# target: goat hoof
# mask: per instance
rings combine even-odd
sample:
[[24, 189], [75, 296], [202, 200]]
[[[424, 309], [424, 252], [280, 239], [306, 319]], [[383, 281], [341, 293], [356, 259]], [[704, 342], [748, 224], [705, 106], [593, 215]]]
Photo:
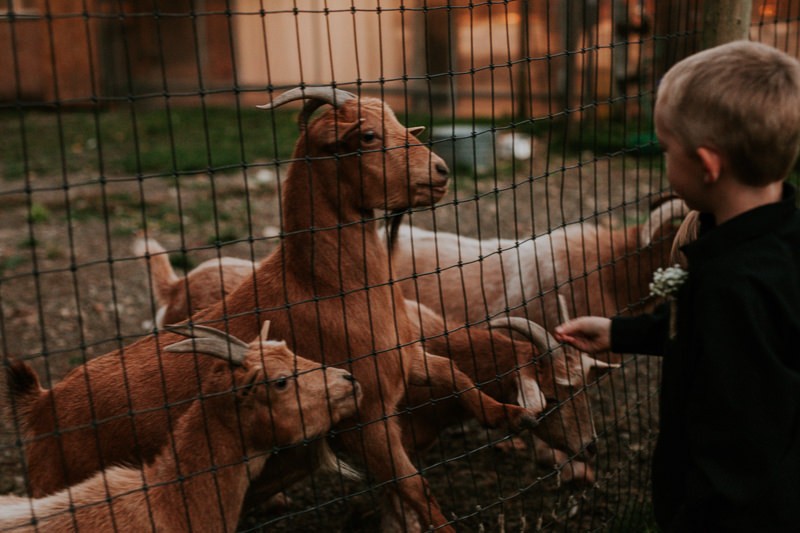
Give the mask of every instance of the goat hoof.
[[515, 406], [514, 410], [510, 414], [509, 419], [510, 423], [508, 425], [511, 430], [515, 432], [536, 428], [539, 423], [539, 418], [524, 408]]
[[520, 429], [532, 429], [536, 428], [539, 424], [539, 417], [527, 412], [522, 415], [519, 421], [519, 425]]

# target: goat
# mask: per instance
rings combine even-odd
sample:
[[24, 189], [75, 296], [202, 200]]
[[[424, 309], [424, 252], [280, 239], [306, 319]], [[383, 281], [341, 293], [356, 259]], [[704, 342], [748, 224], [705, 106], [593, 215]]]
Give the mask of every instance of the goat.
[[225, 257], [205, 261], [193, 269], [183, 279], [175, 273], [165, 249], [154, 239], [137, 238], [133, 246], [134, 255], [147, 258], [151, 285], [155, 301], [158, 307], [154, 326], [161, 328], [167, 324], [175, 324], [188, 318], [195, 312], [206, 308], [224, 298], [226, 294], [230, 294], [242, 281], [252, 277], [257, 267], [257, 263], [239, 258]]
[[[222, 301], [192, 316], [192, 322], [214, 326], [240, 338], [257, 334], [263, 320], [270, 320], [275, 337], [285, 339], [290, 348], [327, 365], [347, 367], [361, 384], [364, 397], [357, 416], [338, 425], [338, 439], [349, 453], [362, 459], [368, 471], [380, 482], [392, 481], [390, 488], [423, 522], [447, 531], [453, 530], [403, 447], [400, 425], [395, 415], [408, 383], [450, 388], [468, 412], [489, 428], [506, 426], [514, 432], [535, 425], [536, 421], [524, 407], [499, 403], [476, 388], [473, 382], [446, 358], [428, 355], [414, 343], [414, 329], [399, 287], [391, 285], [388, 253], [380, 241], [375, 210], [400, 210], [435, 203], [445, 194], [449, 171], [441, 159], [413, 138], [418, 129], [405, 129], [383, 101], [328, 88], [299, 88], [285, 92], [266, 107], [271, 108], [296, 100], [308, 99], [300, 114], [301, 132], [283, 182], [283, 239], [253, 274], [254, 282], [242, 284]], [[164, 443], [165, 404], [173, 405], [197, 394], [197, 383], [212, 367], [208, 361], [163, 360], [160, 347], [174, 342], [174, 333], [159, 332], [116, 352], [100, 356], [75, 369], [50, 390], [10, 402], [24, 421], [30, 484], [35, 496], [73, 484], [110, 464], [151, 459]], [[295, 470], [278, 468], [265, 471], [254, 484], [258, 490], [274, 494], [303, 475]], [[312, 112], [326, 103], [334, 106], [309, 123]]]
[[482, 241], [442, 231], [434, 232], [403, 224], [393, 248], [393, 274], [400, 283], [406, 296], [418, 299], [454, 324], [476, 324], [508, 312], [514, 316], [524, 316], [550, 330], [560, 323], [557, 294], [565, 295], [572, 308], [572, 316], [592, 315], [609, 316], [629, 310], [647, 299], [652, 273], [667, 262], [677, 221], [686, 213], [684, 201], [673, 198], [658, 205], [652, 210], [648, 221], [642, 225], [613, 231], [603, 226], [575, 223], [523, 242], [504, 239]]
[[[408, 305], [417, 308], [419, 335], [427, 351], [448, 356], [488, 394], [499, 401], [510, 402], [515, 401], [537, 415], [559, 409], [558, 416], [542, 417], [534, 431], [554, 446], [586, 459], [593, 455], [595, 432], [588, 401], [577, 387], [586, 382], [592, 382], [614, 366], [579, 353], [569, 346], [561, 346], [542, 326], [521, 318], [497, 318], [490, 323], [491, 329], [477, 327], [448, 329], [443, 319], [424, 304], [408, 300]], [[405, 403], [413, 415], [408, 419], [415, 429], [403, 433], [409, 437], [413, 434], [415, 442], [406, 441], [409, 448], [420, 450], [429, 447], [444, 425], [466, 420], [467, 413], [443, 391], [420, 387], [410, 387]], [[580, 369], [585, 373], [580, 376], [571, 375], [564, 362], [576, 357], [581, 360]], [[511, 337], [498, 332], [500, 328], [521, 334], [528, 342], [514, 341]]]
[[[360, 387], [351, 374], [342, 369], [328, 368], [293, 354], [283, 342], [256, 340], [250, 346], [215, 329], [197, 326], [180, 330], [193, 338], [165, 347], [166, 352], [204, 353], [230, 362], [238, 368], [231, 370], [217, 364], [213, 372], [204, 374], [203, 394], [178, 419], [168, 442], [151, 463], [139, 468], [124, 466], [111, 467], [76, 485], [52, 495], [35, 499], [12, 496], [0, 497], [0, 529], [19, 531], [109, 531], [121, 528], [134, 531], [235, 531], [248, 485], [268, 465], [271, 451], [324, 435], [334, 423], [354, 414], [361, 396]], [[39, 385], [37, 375], [24, 362], [16, 361], [9, 367], [27, 383], [28, 391], [18, 391], [20, 395], [34, 394]]]

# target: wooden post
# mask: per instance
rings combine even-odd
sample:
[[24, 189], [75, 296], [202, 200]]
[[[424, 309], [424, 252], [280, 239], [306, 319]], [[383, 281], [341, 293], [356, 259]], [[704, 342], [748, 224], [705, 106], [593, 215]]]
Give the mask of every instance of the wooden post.
[[703, 49], [709, 48], [735, 40], [748, 39], [749, 33], [752, 9], [752, 0], [728, 0], [720, 2], [704, 1], [703, 39], [702, 43]]

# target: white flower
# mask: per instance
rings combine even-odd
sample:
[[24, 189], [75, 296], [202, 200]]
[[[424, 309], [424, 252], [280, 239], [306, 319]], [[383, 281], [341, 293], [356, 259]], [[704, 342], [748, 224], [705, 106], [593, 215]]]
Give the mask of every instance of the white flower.
[[665, 269], [659, 268], [653, 273], [653, 280], [649, 285], [650, 290], [652, 295], [664, 297], [669, 297], [675, 294], [688, 277], [688, 272], [677, 265]]

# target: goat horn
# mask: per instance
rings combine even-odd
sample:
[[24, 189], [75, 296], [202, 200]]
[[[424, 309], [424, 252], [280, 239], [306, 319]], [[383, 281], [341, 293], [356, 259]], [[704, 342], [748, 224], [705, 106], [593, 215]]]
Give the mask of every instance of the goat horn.
[[276, 108], [287, 103], [299, 100], [310, 100], [304, 106], [298, 117], [298, 125], [302, 131], [311, 115], [316, 109], [325, 104], [331, 104], [335, 109], [345, 102], [357, 98], [353, 93], [330, 87], [298, 87], [289, 90], [276, 97], [271, 103], [255, 106], [259, 108], [267, 110]]
[[600, 360], [589, 355], [585, 353], [582, 353], [581, 357], [584, 367], [588, 369], [588, 368], [595, 367], [602, 370], [607, 370], [620, 368], [622, 365], [619, 363], [610, 363]]
[[530, 320], [519, 317], [500, 317], [492, 320], [489, 324], [490, 329], [498, 329], [503, 328], [515, 331], [527, 337], [542, 354], [557, 347], [560, 344], [548, 333], [544, 327]]
[[268, 340], [268, 336], [270, 327], [270, 321], [266, 320], [263, 324], [261, 329], [260, 338], [262, 342], [266, 342]]
[[687, 208], [685, 202], [679, 198], [673, 198], [658, 205], [651, 211], [647, 222], [641, 225], [640, 241], [642, 246], [647, 246], [652, 242], [656, 232], [663, 227], [666, 222], [682, 218], [687, 214]]
[[669, 265], [679, 264], [686, 269], [687, 266], [686, 257], [680, 249], [683, 246], [697, 239], [699, 228], [699, 212], [695, 210], [691, 210], [686, 216], [677, 230], [674, 237], [669, 259]]
[[561, 322], [565, 322], [569, 320], [570, 316], [568, 310], [566, 299], [562, 294], [558, 293], [557, 292], [558, 307], [560, 318], [559, 316]]
[[191, 338], [168, 346], [164, 350], [174, 353], [201, 353], [223, 359], [232, 364], [242, 365], [249, 347], [246, 343], [234, 336], [210, 327], [198, 325], [191, 327], [187, 324], [167, 328], [168, 330]]
[[[229, 343], [238, 345], [245, 348], [250, 347], [247, 343], [234, 336], [215, 328], [201, 325], [195, 325], [184, 324], [167, 327], [167, 331], [179, 334], [192, 338], [217, 338]], [[199, 332], [203, 335], [198, 335]]]
[[184, 340], [168, 346], [164, 350], [168, 352], [177, 353], [200, 353], [212, 356], [226, 361], [232, 364], [239, 366], [243, 365], [247, 349], [239, 345], [219, 338], [205, 337], [200, 337]]

